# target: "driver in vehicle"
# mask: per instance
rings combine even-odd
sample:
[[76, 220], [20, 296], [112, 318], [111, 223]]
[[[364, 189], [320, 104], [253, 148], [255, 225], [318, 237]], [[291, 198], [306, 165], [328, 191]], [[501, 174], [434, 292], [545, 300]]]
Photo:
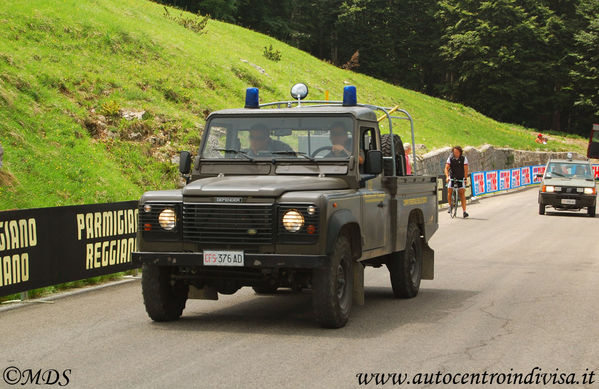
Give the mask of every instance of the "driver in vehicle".
[[[352, 140], [349, 138], [348, 131], [345, 127], [342, 122], [335, 122], [331, 127], [329, 135], [332, 146], [331, 147], [331, 152], [324, 157], [327, 158], [345, 158], [349, 157], [352, 153]], [[364, 162], [364, 154], [363, 150], [360, 150], [359, 159], [359, 163], [361, 166]]]
[[250, 147], [247, 151], [248, 155], [255, 157], [263, 156], [266, 154], [276, 152], [293, 152], [293, 149], [285, 143], [271, 138], [270, 135], [270, 131], [261, 124], [257, 124], [252, 126], [249, 132], [249, 139]]
[[342, 123], [336, 121], [331, 127], [330, 133], [329, 135], [332, 146], [331, 151], [326, 157], [333, 158], [343, 158], [351, 156], [352, 142], [350, 138], [349, 140], [348, 132]]

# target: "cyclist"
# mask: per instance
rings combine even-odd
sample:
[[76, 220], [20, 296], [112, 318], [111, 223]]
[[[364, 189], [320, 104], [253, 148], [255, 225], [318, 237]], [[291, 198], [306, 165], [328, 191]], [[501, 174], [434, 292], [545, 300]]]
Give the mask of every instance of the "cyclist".
[[[463, 217], [467, 218], [469, 215], [466, 210], [466, 203], [465, 190], [466, 178], [468, 175], [468, 159], [463, 154], [463, 149], [459, 145], [452, 148], [452, 154], [448, 157], [444, 171], [448, 185], [448, 199], [449, 208], [448, 212], [451, 213], [453, 205], [451, 201], [452, 199], [453, 190], [457, 188], [460, 198], [463, 211]], [[459, 180], [457, 181], [451, 181], [453, 180]]]

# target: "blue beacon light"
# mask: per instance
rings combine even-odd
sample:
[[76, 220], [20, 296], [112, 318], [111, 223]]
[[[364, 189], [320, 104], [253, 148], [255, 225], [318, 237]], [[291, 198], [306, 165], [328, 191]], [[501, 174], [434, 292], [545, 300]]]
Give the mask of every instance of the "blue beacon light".
[[246, 108], [253, 108], [251, 109], [259, 108], [259, 89], [254, 87], [251, 87], [246, 89], [245, 109]]
[[356, 87], [351, 85], [344, 87], [343, 96], [343, 106], [356, 106], [357, 104], [357, 94]]

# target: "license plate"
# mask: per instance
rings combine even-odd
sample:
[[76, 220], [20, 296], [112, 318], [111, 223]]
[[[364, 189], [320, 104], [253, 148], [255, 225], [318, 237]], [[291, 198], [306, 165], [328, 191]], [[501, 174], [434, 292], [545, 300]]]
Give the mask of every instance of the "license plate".
[[561, 202], [561, 204], [568, 205], [574, 205], [576, 204], [576, 200], [574, 199], [562, 199]]
[[203, 251], [203, 262], [204, 266], [233, 266], [244, 267], [244, 251]]

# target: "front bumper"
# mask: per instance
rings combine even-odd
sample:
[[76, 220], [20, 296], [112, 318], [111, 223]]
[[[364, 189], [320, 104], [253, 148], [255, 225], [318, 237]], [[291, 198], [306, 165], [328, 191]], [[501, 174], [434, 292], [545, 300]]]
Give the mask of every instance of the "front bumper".
[[[552, 206], [556, 208], [571, 209], [577, 209], [589, 207], [592, 207], [596, 205], [596, 195], [570, 194], [548, 193], [542, 193], [542, 191], [539, 195], [539, 203], [545, 205]], [[575, 200], [575, 204], [562, 204], [562, 199]]]
[[[269, 268], [282, 268], [303, 269], [326, 268], [329, 262], [329, 257], [326, 255], [305, 255], [273, 254], [244, 253], [244, 268], [252, 268], [256, 269]], [[187, 266], [213, 268], [220, 268], [216, 266], [203, 266], [203, 252], [132, 252], [132, 259], [133, 263], [142, 264], [150, 264], [162, 266]]]

